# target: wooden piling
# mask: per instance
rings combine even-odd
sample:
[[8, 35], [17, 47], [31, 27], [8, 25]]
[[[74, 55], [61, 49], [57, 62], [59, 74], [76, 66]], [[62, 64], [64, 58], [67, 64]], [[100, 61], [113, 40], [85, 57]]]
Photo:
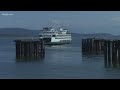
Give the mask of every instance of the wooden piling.
[[45, 56], [45, 50], [44, 41], [42, 39], [36, 40], [32, 40], [28, 39], [30, 40], [15, 40], [16, 44], [16, 59], [25, 59], [29, 58], [27, 59], [34, 58], [40, 58]]
[[102, 39], [88, 38], [86, 39], [82, 39], [82, 52], [85, 52], [96, 53], [96, 54], [104, 50], [103, 47], [104, 49], [104, 40]]
[[110, 67], [119, 67], [120, 65], [120, 40], [106, 40], [104, 44], [104, 56], [105, 60], [104, 58], [105, 62], [105, 66]]
[[82, 39], [82, 53], [97, 54], [101, 54], [101, 52], [104, 52], [104, 60], [105, 66], [110, 67], [120, 67], [120, 40], [110, 40], [100, 39], [96, 38], [98, 39], [94, 38], [88, 38], [86, 39]]

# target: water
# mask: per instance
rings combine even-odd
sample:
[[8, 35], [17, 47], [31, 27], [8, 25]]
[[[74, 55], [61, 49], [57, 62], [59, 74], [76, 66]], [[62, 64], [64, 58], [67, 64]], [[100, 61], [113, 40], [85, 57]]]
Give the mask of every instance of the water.
[[83, 53], [81, 51], [81, 45], [80, 38], [76, 37], [73, 37], [73, 43], [68, 45], [52, 46], [47, 46], [45, 47], [46, 51], [45, 58], [40, 60], [36, 60], [24, 62], [16, 62], [15, 53], [15, 43], [11, 40], [13, 39], [0, 39], [0, 78], [6, 79], [10, 78], [15, 79], [115, 79], [120, 78], [120, 68], [106, 68], [104, 64], [104, 55], [89, 55], [87, 54], [83, 55]]

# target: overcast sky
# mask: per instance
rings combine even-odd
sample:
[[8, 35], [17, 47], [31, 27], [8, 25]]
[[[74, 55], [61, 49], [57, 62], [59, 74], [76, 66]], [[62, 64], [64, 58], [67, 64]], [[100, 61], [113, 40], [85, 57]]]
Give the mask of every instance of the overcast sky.
[[105, 33], [118, 34], [116, 35], [120, 34], [120, 11], [0, 11], [0, 28], [12, 27], [12, 28], [16, 27], [21, 28], [25, 28], [29, 29], [40, 30], [42, 27], [47, 26], [59, 27], [59, 26], [63, 25], [63, 26], [68, 28], [71, 32], [86, 33]]

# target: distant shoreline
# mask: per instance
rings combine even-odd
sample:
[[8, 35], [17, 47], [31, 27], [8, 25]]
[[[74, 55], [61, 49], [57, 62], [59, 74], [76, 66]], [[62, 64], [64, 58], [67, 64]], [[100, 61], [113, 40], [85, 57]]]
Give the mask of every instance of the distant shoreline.
[[29, 39], [36, 38], [38, 37], [30, 36], [0, 36], [0, 39]]

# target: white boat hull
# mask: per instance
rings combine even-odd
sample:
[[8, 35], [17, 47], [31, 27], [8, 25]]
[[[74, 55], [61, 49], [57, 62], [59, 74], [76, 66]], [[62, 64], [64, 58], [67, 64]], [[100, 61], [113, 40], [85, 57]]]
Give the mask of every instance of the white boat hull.
[[71, 43], [71, 39], [56, 39], [53, 37], [51, 38], [44, 38], [44, 41], [46, 45], [57, 45], [66, 44], [70, 44]]

